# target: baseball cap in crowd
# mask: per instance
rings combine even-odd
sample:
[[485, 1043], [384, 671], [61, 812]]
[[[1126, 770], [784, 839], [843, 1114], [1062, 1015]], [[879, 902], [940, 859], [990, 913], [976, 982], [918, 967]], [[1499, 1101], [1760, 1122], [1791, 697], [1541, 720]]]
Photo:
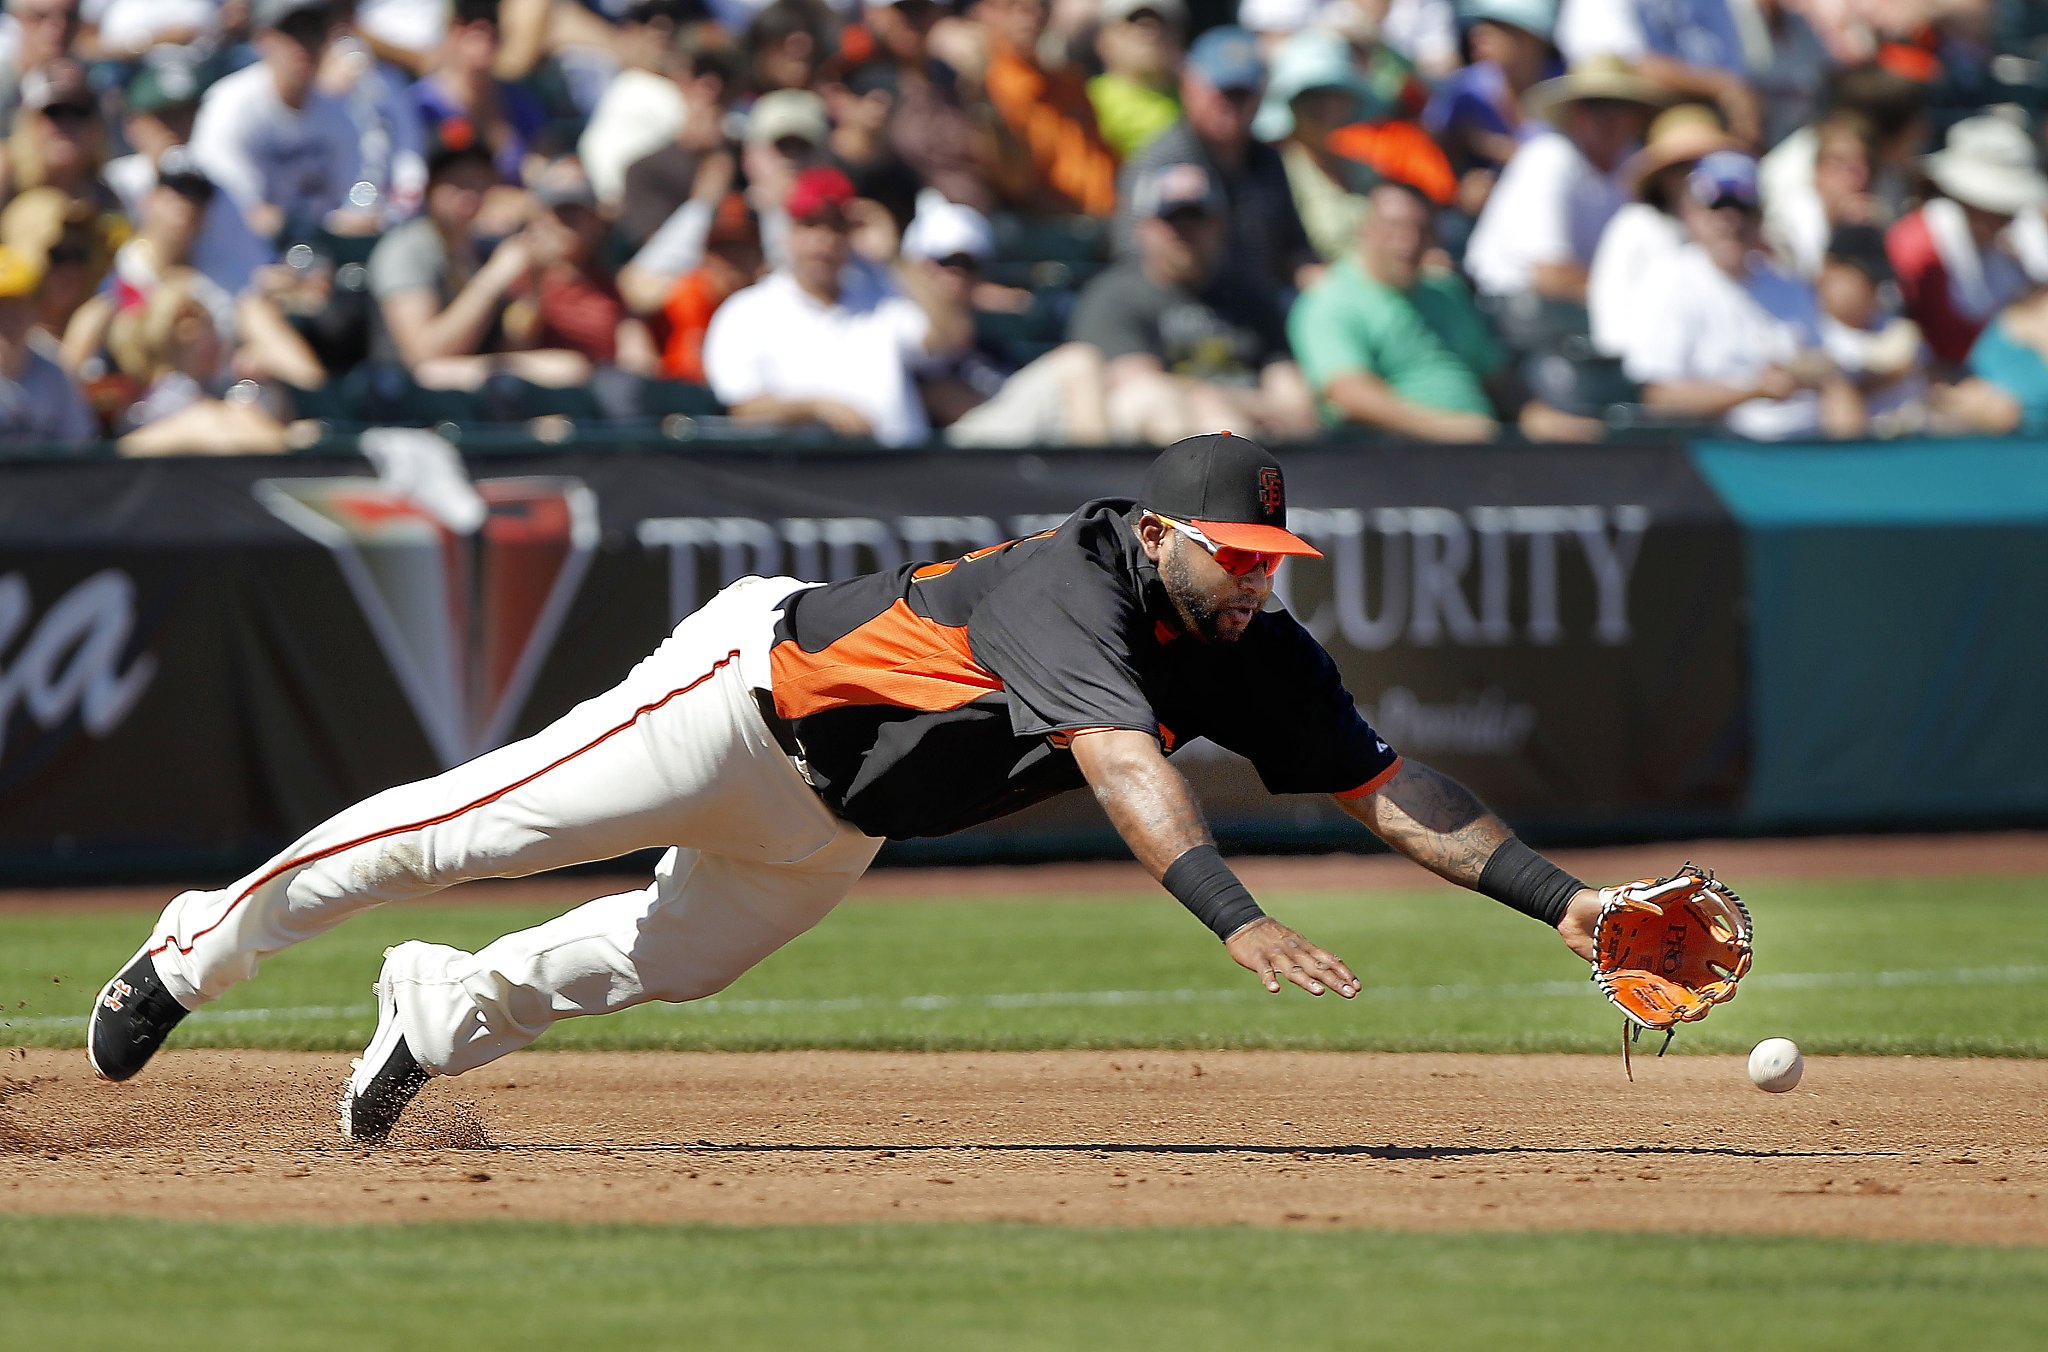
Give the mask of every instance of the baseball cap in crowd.
[[1874, 225], [1849, 224], [1835, 226], [1826, 249], [1826, 257], [1857, 269], [1880, 285], [1894, 280], [1894, 272], [1887, 253], [1883, 229]]
[[437, 183], [455, 169], [466, 164], [481, 165], [496, 174], [497, 168], [495, 158], [477, 136], [474, 126], [467, 118], [455, 116], [444, 119], [438, 126], [430, 128], [425, 156], [429, 185]]
[[828, 166], [817, 166], [804, 170], [796, 175], [785, 201], [785, 210], [792, 221], [803, 223], [817, 222], [835, 216], [842, 216], [855, 195], [852, 183], [842, 171]]
[[1557, 20], [1558, 0], [1459, 0], [1458, 18], [1461, 29], [1483, 21], [1514, 27], [1530, 33], [1548, 42], [1552, 41]]
[[1150, 12], [1176, 31], [1184, 33], [1188, 25], [1189, 16], [1183, 0], [1104, 0], [1099, 14], [1103, 23], [1130, 21], [1140, 14]]
[[1197, 210], [1208, 216], [1221, 215], [1225, 205], [1223, 197], [1213, 178], [1204, 166], [1190, 161], [1160, 166], [1143, 174], [1136, 184], [1133, 195], [1133, 214], [1139, 219], [1163, 219], [1184, 211]]
[[1292, 134], [1296, 126], [1292, 100], [1314, 91], [1338, 90], [1351, 98], [1352, 120], [1385, 117], [1391, 109], [1377, 103], [1367, 82], [1353, 60], [1353, 46], [1341, 35], [1327, 30], [1313, 29], [1295, 33], [1282, 41], [1273, 52], [1270, 78], [1251, 131], [1255, 139], [1276, 142]]
[[85, 70], [78, 62], [68, 59], [58, 59], [21, 75], [19, 85], [21, 107], [33, 111], [47, 113], [57, 109], [75, 109], [90, 113], [97, 113], [97, 105]]
[[1276, 458], [1255, 442], [1226, 432], [1188, 437], [1167, 447], [1151, 465], [1140, 498], [1140, 506], [1154, 514], [1192, 526], [1215, 545], [1263, 553], [1322, 557], [1319, 550], [1287, 530], [1284, 476]]
[[1209, 30], [1197, 39], [1188, 51], [1186, 66], [1211, 87], [1221, 91], [1258, 89], [1265, 81], [1266, 68], [1254, 36], [1243, 27], [1225, 26]]
[[786, 89], [768, 92], [757, 99], [748, 115], [744, 135], [745, 142], [754, 145], [771, 145], [786, 138], [794, 137], [815, 145], [823, 145], [829, 136], [830, 124], [824, 100], [817, 94], [807, 90]]
[[908, 258], [940, 261], [966, 256], [980, 263], [995, 253], [994, 232], [987, 217], [973, 207], [951, 202], [933, 188], [919, 192], [915, 214], [903, 237], [902, 252]]
[[251, 10], [252, 25], [259, 30], [278, 30], [297, 15], [315, 13], [331, 17], [337, 8], [333, 0], [254, 0]]
[[720, 202], [714, 213], [707, 235], [706, 245], [712, 247], [750, 243], [758, 246], [761, 236], [759, 220], [743, 193], [734, 191], [728, 193]]
[[157, 183], [201, 202], [209, 201], [214, 196], [216, 185], [205, 173], [188, 147], [183, 145], [175, 145], [166, 149], [156, 162]]
[[125, 106], [130, 113], [155, 114], [174, 109], [195, 106], [199, 101], [203, 86], [198, 69], [190, 61], [168, 60], [143, 64], [125, 87]]
[[1714, 207], [1735, 204], [1750, 208], [1759, 207], [1758, 164], [1753, 157], [1743, 152], [1723, 150], [1706, 155], [1697, 163], [1687, 181], [1687, 191], [1694, 201], [1703, 206]]
[[33, 296], [41, 281], [41, 269], [20, 251], [0, 244], [0, 299], [20, 299]]

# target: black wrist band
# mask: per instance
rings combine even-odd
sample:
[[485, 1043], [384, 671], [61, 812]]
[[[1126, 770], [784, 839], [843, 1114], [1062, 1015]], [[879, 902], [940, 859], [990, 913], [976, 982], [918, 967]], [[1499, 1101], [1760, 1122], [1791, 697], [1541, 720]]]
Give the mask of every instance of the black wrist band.
[[1189, 849], [1173, 861], [1162, 878], [1162, 885], [1222, 940], [1244, 926], [1265, 914], [1213, 845], [1203, 845]]
[[1512, 837], [1497, 848], [1485, 866], [1474, 890], [1554, 927], [1563, 919], [1571, 898], [1586, 885], [1539, 855], [1520, 841]]

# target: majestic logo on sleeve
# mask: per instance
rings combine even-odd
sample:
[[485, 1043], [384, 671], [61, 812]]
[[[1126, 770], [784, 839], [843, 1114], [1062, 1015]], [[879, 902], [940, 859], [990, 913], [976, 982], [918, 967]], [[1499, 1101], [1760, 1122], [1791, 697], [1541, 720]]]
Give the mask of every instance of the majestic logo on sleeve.
[[255, 484], [256, 497], [274, 514], [330, 550], [436, 755], [446, 767], [460, 764], [507, 741], [585, 575], [599, 537], [595, 494], [578, 479], [533, 477], [480, 480], [473, 487], [484, 509], [475, 530], [460, 529], [422, 500], [374, 479], [276, 479]]
[[1285, 511], [1284, 483], [1281, 471], [1276, 467], [1263, 467], [1259, 473], [1259, 501], [1264, 512], [1268, 517], [1278, 515]]

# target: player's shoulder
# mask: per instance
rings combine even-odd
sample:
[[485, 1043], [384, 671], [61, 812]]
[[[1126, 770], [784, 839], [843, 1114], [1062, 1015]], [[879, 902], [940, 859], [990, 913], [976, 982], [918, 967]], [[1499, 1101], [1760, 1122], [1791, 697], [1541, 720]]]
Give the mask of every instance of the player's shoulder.
[[1036, 627], [1053, 612], [1062, 612], [1087, 627], [1106, 622], [1113, 615], [1129, 615], [1142, 608], [1147, 562], [1128, 520], [1135, 504], [1128, 499], [1099, 499], [1088, 502], [1048, 530], [1014, 542], [993, 559], [998, 573], [977, 604], [977, 619]]

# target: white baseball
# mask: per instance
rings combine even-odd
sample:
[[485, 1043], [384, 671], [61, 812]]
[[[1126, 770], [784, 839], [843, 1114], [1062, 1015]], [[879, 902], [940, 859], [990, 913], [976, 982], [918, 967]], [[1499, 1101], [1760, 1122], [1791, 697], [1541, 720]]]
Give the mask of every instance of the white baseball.
[[1770, 1093], [1784, 1093], [1798, 1086], [1803, 1074], [1803, 1056], [1795, 1043], [1788, 1038], [1774, 1037], [1760, 1042], [1751, 1052], [1748, 1062], [1749, 1077], [1758, 1088]]

